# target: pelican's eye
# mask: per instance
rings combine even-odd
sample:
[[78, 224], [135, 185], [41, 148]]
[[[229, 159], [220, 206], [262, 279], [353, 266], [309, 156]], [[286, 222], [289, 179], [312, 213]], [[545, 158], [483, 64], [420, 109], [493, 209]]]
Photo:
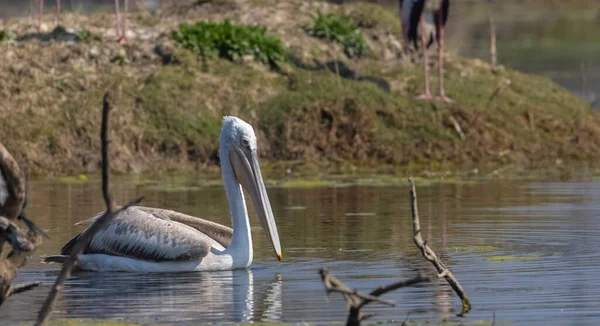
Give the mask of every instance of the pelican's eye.
[[248, 149], [250, 149], [250, 141], [246, 138], [242, 138], [241, 142], [242, 146]]

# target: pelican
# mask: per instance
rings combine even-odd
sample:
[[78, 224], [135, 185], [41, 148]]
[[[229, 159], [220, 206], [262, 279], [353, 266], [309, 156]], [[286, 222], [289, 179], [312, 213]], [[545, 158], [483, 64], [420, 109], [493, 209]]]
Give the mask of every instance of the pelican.
[[[99, 271], [152, 272], [206, 271], [227, 270], [250, 267], [253, 259], [253, 248], [248, 213], [242, 187], [248, 192], [263, 228], [277, 258], [282, 260], [282, 253], [276, 225], [259, 166], [257, 155], [257, 142], [253, 128], [247, 123], [237, 117], [227, 116], [223, 119], [219, 153], [221, 160], [222, 176], [232, 221], [232, 228], [202, 219], [170, 210], [136, 206], [121, 212], [106, 228], [95, 235], [78, 260], [78, 266], [84, 270]], [[60, 256], [50, 256], [45, 258], [45, 262], [58, 262], [71, 253], [72, 248], [79, 236], [79, 234], [63, 247]], [[104, 214], [101, 213], [89, 220], [93, 220]]]

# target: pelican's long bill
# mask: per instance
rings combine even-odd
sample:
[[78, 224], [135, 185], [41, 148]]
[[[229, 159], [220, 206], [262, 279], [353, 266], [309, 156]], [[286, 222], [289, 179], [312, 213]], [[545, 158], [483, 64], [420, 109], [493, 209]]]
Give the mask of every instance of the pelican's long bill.
[[246, 190], [250, 196], [262, 226], [266, 234], [267, 238], [272, 245], [278, 260], [282, 260], [282, 256], [280, 243], [277, 229], [270, 204], [264, 184], [259, 165], [256, 150], [245, 150], [235, 145], [229, 154], [230, 162], [233, 168], [236, 177], [238, 181]]

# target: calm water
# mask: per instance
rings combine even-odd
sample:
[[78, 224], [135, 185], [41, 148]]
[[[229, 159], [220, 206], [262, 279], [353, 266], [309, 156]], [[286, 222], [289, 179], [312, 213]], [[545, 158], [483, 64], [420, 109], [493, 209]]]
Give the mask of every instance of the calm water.
[[[432, 267], [422, 260], [411, 239], [412, 226], [406, 185], [382, 187], [354, 186], [309, 189], [268, 188], [284, 251], [284, 262], [276, 262], [256, 217], [252, 216], [254, 242], [257, 251], [252, 269], [226, 272], [145, 275], [141, 274], [79, 272], [69, 280], [55, 311], [54, 318], [118, 318], [141, 323], [273, 321], [292, 322], [328, 322], [345, 320], [345, 306], [340, 296], [332, 294], [327, 302], [317, 270], [324, 265], [350, 286], [365, 290], [417, 275], [416, 268], [431, 273]], [[436, 251], [451, 267], [473, 302], [474, 309], [464, 320], [455, 316], [460, 310], [460, 303], [448, 286], [441, 281], [389, 293], [386, 298], [398, 303], [397, 307], [369, 306], [364, 310], [378, 313], [374, 321], [403, 321], [409, 313], [412, 320], [438, 321], [444, 318], [469, 322], [491, 320], [495, 311], [497, 322], [512, 322], [518, 325], [596, 325], [600, 319], [600, 270], [598, 266], [600, 239], [600, 183], [587, 181], [554, 183], [496, 182], [456, 185], [442, 184], [418, 188], [423, 231]], [[53, 237], [31, 259], [17, 281], [41, 280], [44, 284], [36, 290], [10, 298], [0, 309], [1, 325], [30, 321], [36, 314], [58, 272], [57, 266], [39, 263], [39, 255], [56, 253], [63, 244], [83, 229], [73, 224], [93, 215], [104, 207], [98, 184], [63, 184], [56, 182], [32, 182], [28, 212]], [[114, 185], [114, 197], [122, 202], [141, 194], [147, 196], [143, 204], [173, 209], [225, 223], [229, 221], [224, 193], [219, 186], [192, 190], [166, 191], [129, 182]], [[499, 256], [509, 256], [507, 260], [498, 260]]]

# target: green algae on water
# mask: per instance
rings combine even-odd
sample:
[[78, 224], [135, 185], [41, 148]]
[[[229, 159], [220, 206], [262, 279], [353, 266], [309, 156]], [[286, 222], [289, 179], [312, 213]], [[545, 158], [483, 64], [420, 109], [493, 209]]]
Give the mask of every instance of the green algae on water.
[[485, 258], [488, 261], [494, 262], [511, 261], [517, 261], [521, 262], [537, 260], [541, 259], [541, 257], [539, 256], [522, 256], [502, 255], [499, 255], [495, 256], [489, 256]]

